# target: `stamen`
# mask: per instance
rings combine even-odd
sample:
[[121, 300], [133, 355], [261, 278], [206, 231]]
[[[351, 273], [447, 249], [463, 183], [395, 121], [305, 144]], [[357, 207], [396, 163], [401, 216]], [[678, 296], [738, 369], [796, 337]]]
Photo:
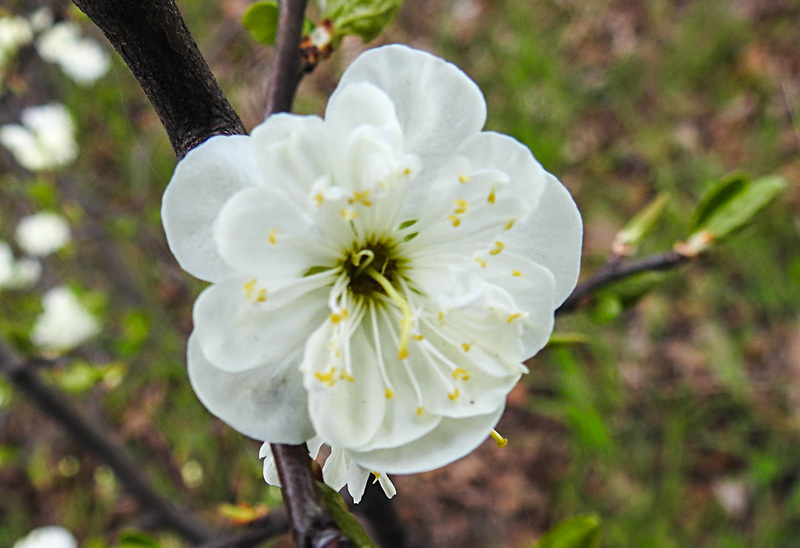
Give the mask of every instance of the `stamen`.
[[370, 268], [365, 272], [378, 283], [384, 290], [393, 303], [397, 305], [400, 309], [403, 315], [400, 323], [401, 329], [398, 347], [398, 360], [403, 360], [408, 357], [408, 342], [413, 321], [412, 312], [407, 300], [402, 297], [395, 289], [386, 277], [379, 273], [374, 268]]
[[494, 189], [493, 188], [487, 198], [487, 200], [491, 205], [495, 204], [496, 198], [496, 194]]
[[424, 408], [421, 406], [419, 406], [416, 411], [416, 413], [418, 416], [422, 416], [423, 412], [424, 412]]
[[317, 207], [321, 207], [324, 201], [324, 198], [322, 193], [321, 192], [317, 192], [313, 197]]
[[514, 320], [522, 316], [522, 313], [511, 313], [513, 314], [509, 314], [507, 318], [507, 323], [510, 323]]
[[457, 215], [452, 215], [447, 218], [452, 222], [453, 227], [457, 227], [461, 224], [461, 220], [459, 216]]
[[363, 205], [368, 207], [372, 205], [372, 202], [368, 198], [370, 194], [370, 190], [366, 190], [359, 192], [354, 192], [353, 197], [348, 200], [349, 204], [359, 203]]
[[508, 442], [508, 439], [502, 437], [497, 431], [493, 429], [490, 434], [490, 435], [494, 440], [497, 446], [497, 447], [502, 448], [506, 446]]
[[454, 211], [455, 214], [462, 214], [466, 212], [468, 207], [468, 202], [462, 199], [458, 199], [454, 201], [456, 207]]
[[[356, 271], [353, 275], [354, 279], [359, 277], [368, 266], [373, 262], [375, 255], [373, 251], [368, 249], [364, 249], [357, 253], [352, 254], [351, 261], [354, 266], [358, 267]], [[366, 262], [362, 264], [361, 260], [363, 256], [367, 258]]]
[[461, 368], [456, 368], [452, 373], [454, 379], [460, 379], [465, 381], [469, 380], [470, 376], [468, 372], [465, 369]]
[[505, 244], [498, 240], [494, 242], [494, 247], [489, 252], [490, 255], [497, 255], [505, 249]]
[[386, 391], [392, 391], [392, 385], [388, 378], [385, 367], [383, 356], [381, 341], [379, 333], [375, 311], [375, 304], [370, 301], [369, 306], [369, 311], [376, 351], [379, 370], [383, 381], [386, 387]]
[[486, 260], [483, 259], [479, 257], [476, 257], [475, 260], [481, 267], [482, 268], [486, 268], [487, 264]]
[[463, 184], [470, 181], [472, 178], [469, 176], [465, 174], [459, 174], [458, 177], [459, 182]]
[[460, 394], [458, 388], [455, 388], [453, 392], [452, 393], [448, 393], [448, 398], [452, 401], [453, 401], [457, 400]]
[[508, 222], [504, 229], [506, 230], [510, 230], [514, 225], [515, 224], [515, 220], [513, 219]]
[[464, 351], [465, 352], [469, 352], [471, 348], [471, 345], [468, 343], [462, 343], [461, 345]]
[[524, 277], [524, 274], [521, 272], [517, 270], [512, 270], [511, 274], [515, 277]]
[[269, 232], [269, 240], [270, 244], [275, 245], [277, 242], [277, 230], [272, 228]]
[[[401, 361], [410, 380], [416, 396], [418, 405], [417, 414], [422, 415], [423, 403], [422, 392], [418, 382], [407, 360], [401, 360]], [[388, 330], [396, 345], [399, 343], [397, 335], [392, 327], [391, 317], [389, 318], [388, 313], [385, 307], [381, 307], [381, 312], [384, 316]]]
[[380, 478], [381, 474], [378, 472], [373, 471], [371, 472], [374, 476], [374, 479], [372, 483], [374, 484], [378, 482]]
[[392, 399], [394, 395], [393, 391], [391, 389], [387, 388], [385, 390], [385, 395], [386, 399]]

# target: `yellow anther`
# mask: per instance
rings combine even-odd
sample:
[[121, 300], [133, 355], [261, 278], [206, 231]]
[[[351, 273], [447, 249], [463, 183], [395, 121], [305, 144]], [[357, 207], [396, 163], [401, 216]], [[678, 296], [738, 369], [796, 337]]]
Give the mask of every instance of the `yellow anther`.
[[275, 245], [277, 242], [277, 230], [273, 229], [272, 228], [269, 232], [269, 240], [270, 244]]
[[448, 393], [448, 397], [451, 401], [455, 401], [459, 396], [460, 394], [458, 389], [456, 387], [452, 393]]
[[465, 343], [460, 344], [465, 352], [469, 352], [471, 348], [471, 344], [465, 342]]
[[416, 412], [417, 416], [422, 416], [423, 412], [424, 412], [424, 408], [421, 406], [417, 408]]
[[346, 309], [343, 309], [338, 312], [330, 314], [330, 321], [335, 324], [340, 323], [344, 319], [346, 319], [349, 315]]
[[313, 197], [317, 207], [321, 207], [324, 201], [324, 198], [322, 193], [321, 192], [317, 192]]
[[453, 227], [457, 227], [461, 224], [461, 220], [459, 216], [457, 215], [452, 215], [447, 218], [452, 222]]
[[487, 198], [487, 200], [491, 205], [495, 204], [496, 198], [496, 194], [494, 189], [493, 188]]
[[368, 198], [370, 194], [370, 190], [363, 191], [354, 193], [353, 197], [348, 200], [349, 204], [359, 203], [363, 205], [368, 207], [372, 205], [372, 202]]
[[460, 199], [456, 199], [458, 200], [454, 200], [456, 207], [454, 211], [455, 214], [462, 214], [466, 212], [468, 208], [468, 203], [466, 200]]
[[267, 298], [267, 290], [265, 289], [260, 289], [257, 296], [255, 300], [258, 302], [265, 302]]
[[372, 278], [383, 288], [387, 295], [400, 309], [403, 315], [400, 324], [401, 329], [398, 346], [398, 360], [402, 360], [408, 358], [408, 352], [407, 347], [411, 329], [413, 322], [413, 315], [407, 300], [400, 295], [385, 276], [371, 267], [364, 272]]
[[380, 478], [381, 474], [378, 472], [373, 471], [371, 472], [374, 476], [374, 479], [372, 483], [374, 484], [378, 482]]
[[336, 368], [332, 368], [329, 372], [324, 373], [320, 372], [315, 372], [314, 376], [321, 382], [326, 385], [330, 387], [334, 386], [336, 381], [335, 376]]
[[411, 169], [407, 167], [403, 170], [403, 174], [406, 175], [410, 175], [411, 171]]
[[417, 341], [421, 341], [425, 338], [420, 334], [415, 334], [411, 336], [413, 337], [412, 338]]
[[470, 375], [467, 371], [462, 368], [456, 368], [452, 373], [453, 378], [456, 379], [460, 379], [465, 381], [469, 380], [470, 376]]
[[505, 244], [498, 240], [499, 241], [495, 241], [494, 246], [489, 252], [490, 255], [497, 255], [505, 249]]
[[438, 319], [439, 323], [443, 325], [444, 323], [444, 313], [443, 311], [439, 311], [438, 314]]
[[342, 208], [340, 212], [340, 215], [347, 220], [352, 220], [358, 217], [358, 212], [354, 210], [346, 208]]
[[343, 370], [339, 377], [343, 380], [350, 382], [354, 382], [355, 378], [351, 375], [344, 371]]
[[521, 272], [517, 270], [512, 270], [511, 274], [515, 277], [524, 277], [524, 274]]
[[472, 178], [465, 174], [459, 174], [458, 177], [459, 182], [463, 184], [470, 181], [471, 179]]
[[512, 313], [511, 315], [510, 313], [507, 319], [507, 323], [510, 323], [517, 318], [521, 317], [522, 315], [522, 313]]
[[497, 447], [502, 448], [506, 446], [509, 440], [505, 438], [500, 435], [497, 431], [493, 429], [490, 434], [491, 436], [494, 440], [497, 446]]
[[506, 230], [510, 230], [514, 225], [516, 220], [512, 219], [507, 224], [504, 229]]
[[243, 288], [245, 293], [246, 298], [252, 299], [253, 293], [255, 289], [255, 285], [257, 284], [257, 279], [253, 279], [244, 284]]
[[486, 260], [482, 259], [484, 258], [476, 257], [475, 260], [482, 268], [486, 268], [487, 264]]
[[390, 399], [393, 398], [394, 394], [392, 390], [388, 388], [386, 388], [385, 391], [385, 395], [386, 399]]

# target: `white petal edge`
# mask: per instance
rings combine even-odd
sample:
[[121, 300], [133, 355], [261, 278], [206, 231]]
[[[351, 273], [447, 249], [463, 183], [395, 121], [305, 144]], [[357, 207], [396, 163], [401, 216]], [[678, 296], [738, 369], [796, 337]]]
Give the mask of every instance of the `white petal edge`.
[[352, 452], [353, 459], [361, 466], [369, 470], [380, 470], [385, 473], [397, 473], [401, 474], [425, 472], [443, 466], [461, 458], [472, 451], [489, 437], [491, 430], [497, 423], [505, 407], [501, 405], [495, 412], [480, 416], [456, 419], [444, 418], [438, 427], [428, 434], [410, 443], [401, 446], [366, 452]]
[[480, 131], [486, 121], [486, 103], [478, 86], [457, 66], [431, 54], [404, 46], [395, 44], [372, 49], [360, 55], [344, 72], [339, 84], [339, 88], [358, 82], [368, 82], [384, 91], [394, 104], [396, 113], [404, 134], [407, 151], [419, 155], [427, 166], [433, 166], [441, 161], [467, 137]]
[[261, 172], [255, 161], [250, 136], [215, 136], [191, 150], [178, 164], [163, 197], [161, 215], [169, 246], [182, 268], [194, 276], [205, 281], [215, 282], [231, 274], [232, 270], [218, 253], [212, 231], [213, 224], [224, 204], [234, 195], [246, 187], [262, 184]]
[[188, 371], [190, 381], [199, 399], [210, 412], [243, 434], [259, 440], [267, 440], [272, 443], [300, 444], [314, 436], [314, 431], [308, 416], [306, 394], [302, 384], [302, 378], [297, 368], [302, 350], [288, 356], [282, 362], [239, 373], [230, 373], [214, 367], [203, 354], [194, 333], [188, 341]]
[[583, 231], [582, 220], [576, 204], [566, 188], [552, 175], [547, 172], [547, 185], [536, 210], [532, 212], [526, 221], [517, 225], [505, 235], [505, 246], [515, 253], [544, 267], [551, 271], [555, 278], [555, 304], [556, 308], [569, 296], [576, 284], [579, 276]]

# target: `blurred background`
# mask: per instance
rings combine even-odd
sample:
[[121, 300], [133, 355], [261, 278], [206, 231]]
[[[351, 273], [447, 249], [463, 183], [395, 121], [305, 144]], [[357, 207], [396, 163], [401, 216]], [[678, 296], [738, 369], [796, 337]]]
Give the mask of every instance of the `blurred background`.
[[[637, 278], [556, 322], [556, 341], [529, 363], [531, 372], [510, 395], [508, 410], [497, 429], [510, 441], [502, 450], [489, 440], [473, 454], [439, 471], [393, 479], [399, 492], [393, 501], [413, 545], [437, 547], [529, 547], [553, 524], [580, 513], [598, 515], [606, 547], [794, 547], [800, 538], [800, 178], [800, 4], [791, 0], [492, 0], [406, 0], [394, 24], [373, 44], [350, 39], [302, 83], [294, 111], [320, 114], [343, 69], [363, 48], [396, 41], [433, 52], [459, 65], [481, 86], [489, 104], [488, 128], [515, 136], [570, 188], [583, 214], [586, 232], [583, 277], [603, 266], [616, 232], [660, 192], [671, 197], [664, 217], [638, 255], [664, 252], [685, 236], [689, 213], [710, 184], [738, 169], [754, 177], [776, 173], [788, 179], [788, 189], [742, 233], [679, 270]], [[160, 223], [160, 198], [176, 162], [159, 120], [128, 70], [94, 26], [69, 3], [4, 0], [0, 10], [0, 125], [0, 176], [0, 336], [87, 415], [108, 423], [161, 493], [192, 508], [210, 524], [221, 526], [280, 507], [280, 490], [263, 484], [257, 444], [208, 415], [191, 390], [185, 372], [185, 340], [191, 330], [191, 305], [203, 285], [182, 272], [167, 249]], [[38, 525], [62, 524], [86, 547], [117, 546], [122, 529], [149, 529], [147, 517], [107, 467], [0, 376], [0, 546], [11, 546]], [[177, 2], [214, 73], [249, 130], [261, 121], [272, 50], [253, 42], [240, 23], [248, 1]], [[151, 529], [149, 534], [165, 548], [186, 545], [175, 533]], [[20, 222], [42, 212], [58, 214], [29, 228]]]

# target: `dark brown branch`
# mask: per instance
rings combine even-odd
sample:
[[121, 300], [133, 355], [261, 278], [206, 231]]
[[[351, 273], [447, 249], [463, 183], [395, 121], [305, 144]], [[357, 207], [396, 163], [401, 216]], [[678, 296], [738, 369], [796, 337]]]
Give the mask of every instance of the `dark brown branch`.
[[103, 32], [128, 65], [157, 112], [178, 158], [182, 158], [187, 152], [213, 135], [226, 134], [245, 134], [245, 129], [240, 119], [225, 97], [188, 30], [173, 0], [73, 0], [76, 6], [88, 15]]
[[277, 31], [277, 44], [273, 68], [267, 90], [266, 111], [266, 116], [276, 113], [290, 111], [298, 87], [304, 73], [300, 47], [307, 0], [279, 0], [279, 25]]
[[295, 546], [305, 548], [329, 548], [350, 547], [351, 543], [338, 529], [335, 521], [321, 501], [316, 486], [316, 481], [312, 475], [308, 450], [305, 444], [297, 445], [271, 444], [271, 448], [276, 464], [282, 487], [282, 493], [293, 531]]
[[0, 342], [0, 370], [20, 389], [27, 393], [43, 411], [55, 420], [79, 442], [109, 466], [131, 494], [136, 498], [142, 508], [153, 511], [157, 516], [160, 523], [194, 542], [202, 542], [211, 537], [211, 532], [204, 526], [192, 518], [190, 513], [175, 506], [156, 492], [142, 473], [141, 468], [127, 454], [122, 447], [112, 441], [109, 428], [100, 426], [91, 422], [78, 411], [64, 394], [44, 383], [34, 368], [30, 367], [16, 354]]
[[692, 257], [673, 251], [651, 256], [635, 261], [627, 263], [612, 261], [603, 268], [586, 280], [578, 284], [572, 293], [556, 311], [556, 315], [574, 311], [590, 298], [594, 293], [612, 283], [645, 271], [660, 271], [672, 269], [689, 261]]

